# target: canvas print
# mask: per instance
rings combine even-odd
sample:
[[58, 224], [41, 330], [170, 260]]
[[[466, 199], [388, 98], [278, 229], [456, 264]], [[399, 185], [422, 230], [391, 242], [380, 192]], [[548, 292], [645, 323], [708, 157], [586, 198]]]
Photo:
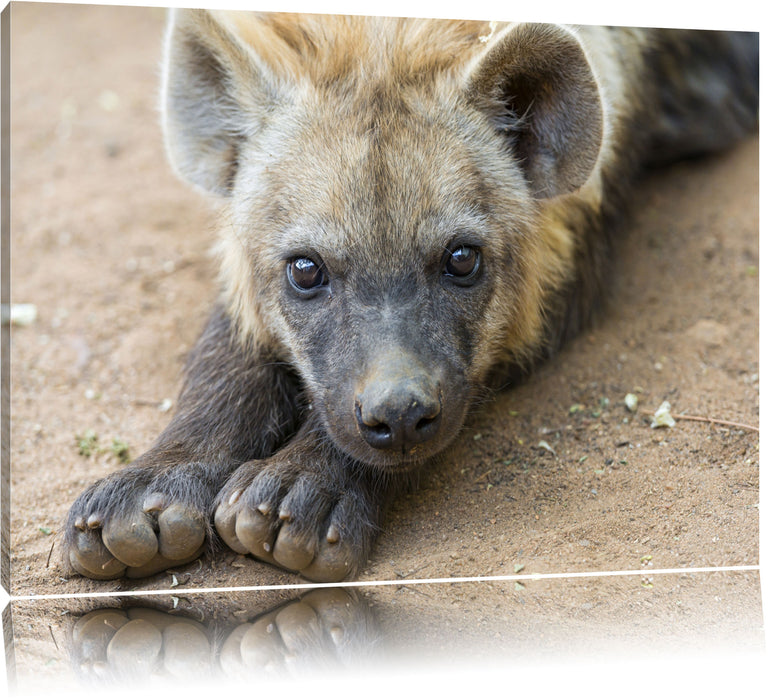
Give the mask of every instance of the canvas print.
[[[3, 300], [9, 406], [4, 585], [17, 597], [17, 620], [53, 619], [72, 656], [99, 674], [126, 656], [107, 655], [113, 633], [163, 635], [170, 615], [193, 620], [181, 639], [218, 657], [237, 623], [316, 620], [330, 649], [373, 648], [380, 628], [390, 642], [418, 634], [436, 648], [452, 627], [515, 647], [538, 624], [547, 631], [547, 650], [585, 647], [587, 634], [633, 636], [624, 616], [659, 612], [633, 639], [642, 643], [666, 624], [703, 640], [713, 621], [723, 643], [760, 644], [759, 535], [758, 200], [759, 34], [753, 32], [408, 18], [13, 3], [4, 13], [9, 34], [10, 216], [3, 235], [10, 262], [10, 288]], [[531, 581], [532, 574], [627, 572], [617, 583]], [[281, 586], [248, 602], [196, 591]], [[314, 583], [365, 584], [298, 600]], [[157, 591], [151, 597], [127, 611], [127, 594]], [[288, 633], [273, 660], [291, 658]], [[100, 630], [83, 648], [83, 628]], [[148, 669], [164, 663], [159, 644]], [[86, 603], [94, 591], [116, 598]]]

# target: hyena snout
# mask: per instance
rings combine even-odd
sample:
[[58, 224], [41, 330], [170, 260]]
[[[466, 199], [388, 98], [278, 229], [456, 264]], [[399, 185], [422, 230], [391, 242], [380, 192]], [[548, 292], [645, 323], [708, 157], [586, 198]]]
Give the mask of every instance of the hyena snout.
[[405, 355], [393, 354], [376, 369], [369, 373], [355, 396], [355, 416], [361, 436], [373, 448], [383, 450], [398, 450], [402, 451], [430, 440], [437, 434], [441, 423], [442, 407], [440, 383], [410, 357]]

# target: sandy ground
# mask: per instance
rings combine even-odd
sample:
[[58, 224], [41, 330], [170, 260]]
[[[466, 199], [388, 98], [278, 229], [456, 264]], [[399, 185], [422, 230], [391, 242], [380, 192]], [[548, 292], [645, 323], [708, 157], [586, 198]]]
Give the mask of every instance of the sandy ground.
[[[486, 640], [522, 657], [603, 648], [760, 648], [763, 639], [760, 582], [756, 572], [659, 574], [660, 569], [757, 565], [758, 561], [759, 407], [758, 360], [758, 140], [755, 135], [729, 152], [652, 174], [638, 187], [632, 230], [617, 271], [613, 306], [601, 323], [536, 372], [525, 384], [500, 395], [470, 422], [444, 468], [424, 476], [418, 489], [394, 505], [361, 580], [398, 582], [362, 590], [384, 642], [396, 649], [454, 649]], [[110, 448], [114, 438], [126, 443], [132, 456], [142, 453], [169, 418], [163, 403], [176, 397], [183, 357], [197, 336], [215, 293], [213, 263], [209, 255], [213, 216], [203, 201], [173, 177], [166, 163], [155, 109], [163, 10], [152, 9], [17, 4], [12, 9], [12, 302], [35, 304], [38, 316], [31, 325], [12, 328], [11, 458], [11, 594], [19, 596], [128, 590], [130, 584], [63, 577], [55, 543], [70, 502], [91, 482], [122, 465]], [[12, 608], [16, 672], [21, 688], [70, 674], [64, 640], [74, 617], [118, 600], [16, 602]], [[298, 583], [298, 578], [242, 556], [228, 553], [214, 561], [200, 561], [142, 582], [148, 590]], [[147, 602], [223, 628], [244, 621], [297, 594], [293, 592], [244, 596], [159, 596]], [[525, 574], [636, 570], [631, 576], [543, 581], [401, 585], [406, 579]], [[741, 427], [680, 418], [672, 429], [652, 430], [649, 417], [665, 399], [676, 414], [737, 422]], [[101, 450], [89, 457], [80, 456], [76, 437], [93, 430]], [[623, 405], [628, 392], [640, 399], [637, 415]]]

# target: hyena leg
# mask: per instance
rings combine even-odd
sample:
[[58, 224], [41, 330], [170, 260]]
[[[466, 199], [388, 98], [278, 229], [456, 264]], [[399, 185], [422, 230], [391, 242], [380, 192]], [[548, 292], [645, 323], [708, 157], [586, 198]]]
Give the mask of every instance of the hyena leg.
[[228, 546], [240, 553], [249, 553], [262, 560], [295, 572], [313, 581], [338, 581], [353, 577], [363, 565], [377, 532], [380, 513], [392, 490], [389, 480], [356, 463], [335, 449], [310, 419], [288, 445], [267, 459], [247, 461], [233, 474], [216, 499], [215, 521], [216, 529]]
[[239, 344], [227, 315], [218, 307], [193, 351], [186, 369], [184, 386], [176, 413], [153, 447], [126, 468], [101, 479], [81, 494], [69, 511], [64, 534], [64, 562], [83, 576], [101, 579], [145, 576], [194, 559], [202, 553], [211, 538], [210, 516], [213, 500], [232, 472], [247, 460], [268, 456], [289, 438], [296, 426], [298, 383], [286, 364], [274, 361], [267, 351], [248, 352]]

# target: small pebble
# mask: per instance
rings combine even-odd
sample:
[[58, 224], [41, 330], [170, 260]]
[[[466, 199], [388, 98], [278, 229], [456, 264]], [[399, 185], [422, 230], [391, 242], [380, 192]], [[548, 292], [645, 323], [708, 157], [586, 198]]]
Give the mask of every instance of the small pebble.
[[544, 440], [542, 440], [537, 443], [537, 447], [545, 450], [552, 453], [552, 454], [556, 454], [554, 449]]
[[670, 413], [671, 404], [667, 401], [664, 401], [660, 406], [655, 413], [651, 424], [651, 428], [666, 427], [672, 427], [675, 425], [675, 421]]

